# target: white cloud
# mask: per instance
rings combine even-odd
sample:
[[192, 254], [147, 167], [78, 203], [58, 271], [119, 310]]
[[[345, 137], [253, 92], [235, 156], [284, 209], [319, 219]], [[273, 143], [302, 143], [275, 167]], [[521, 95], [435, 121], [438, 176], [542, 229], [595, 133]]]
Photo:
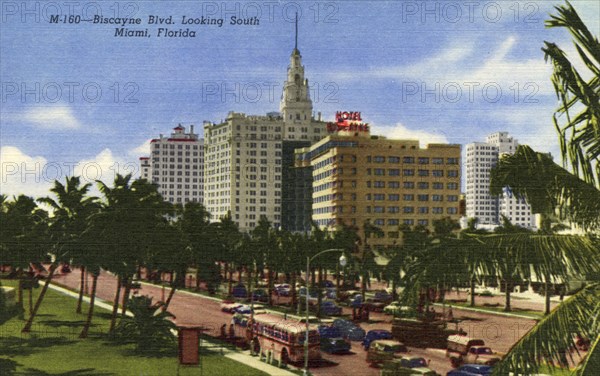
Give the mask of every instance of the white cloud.
[[71, 108], [66, 106], [56, 106], [52, 107], [37, 107], [31, 109], [24, 114], [22, 118], [24, 120], [42, 128], [57, 130], [58, 129], [76, 129], [80, 127], [80, 125]]
[[124, 175], [132, 173], [134, 178], [139, 177], [139, 165], [137, 161], [130, 161], [114, 156], [110, 149], [105, 149], [92, 158], [79, 161], [75, 163], [51, 162], [41, 156], [28, 156], [15, 146], [3, 146], [0, 150], [0, 193], [9, 196], [23, 194], [38, 197], [50, 195], [49, 190], [53, 184], [54, 180], [64, 181], [67, 176], [80, 176], [82, 183], [92, 183], [90, 194], [97, 196], [100, 194], [95, 181], [100, 180], [111, 186], [117, 173]]
[[129, 151], [129, 155], [136, 157], [150, 156], [151, 151], [150, 145], [151, 139], [148, 139], [138, 146], [134, 148]]
[[31, 156], [27, 155], [17, 148], [12, 146], [4, 146], [0, 148], [0, 193], [9, 196], [23, 194], [38, 197], [47, 195], [48, 191], [52, 184], [53, 177], [55, 174], [55, 167], [48, 163], [46, 159], [40, 156]]
[[372, 125], [372, 134], [381, 134], [388, 138], [393, 139], [416, 140], [420, 141], [420, 146], [424, 148], [427, 144], [438, 143], [448, 143], [446, 136], [442, 133], [434, 133], [423, 130], [418, 130], [410, 129], [402, 124], [398, 123], [393, 126], [384, 126]]

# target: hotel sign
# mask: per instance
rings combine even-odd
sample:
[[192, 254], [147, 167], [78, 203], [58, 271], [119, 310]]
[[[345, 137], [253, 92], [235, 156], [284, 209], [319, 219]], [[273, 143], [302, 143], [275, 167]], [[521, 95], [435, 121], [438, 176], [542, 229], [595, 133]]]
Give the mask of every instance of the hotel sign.
[[336, 114], [336, 122], [329, 122], [327, 125], [327, 132], [332, 133], [343, 131], [352, 132], [369, 132], [369, 125], [362, 122], [361, 112], [338, 111]]

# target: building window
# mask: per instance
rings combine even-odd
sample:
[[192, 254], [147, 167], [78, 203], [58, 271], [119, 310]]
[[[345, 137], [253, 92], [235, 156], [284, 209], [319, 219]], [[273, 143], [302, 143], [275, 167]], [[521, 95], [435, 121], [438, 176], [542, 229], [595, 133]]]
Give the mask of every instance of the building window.
[[458, 170], [448, 170], [447, 172], [447, 176], [450, 177], [458, 177]]
[[400, 186], [399, 182], [397, 181], [391, 181], [389, 182], [388, 183], [388, 188], [399, 188]]
[[457, 214], [458, 210], [457, 208], [451, 207], [449, 208], [447, 208], [447, 214], [454, 215], [452, 214]]
[[438, 189], [443, 189], [444, 187], [443, 183], [439, 182], [436, 182], [432, 183], [432, 188], [435, 189], [440, 190]]
[[388, 162], [391, 163], [398, 163], [400, 162], [400, 158], [396, 156], [392, 156], [388, 157]]
[[414, 176], [414, 169], [404, 169], [403, 171], [403, 175], [406, 176]]
[[417, 196], [418, 201], [428, 201], [429, 199], [429, 195], [427, 195], [421, 194]]
[[447, 189], [452, 190], [457, 190], [458, 188], [458, 183], [447, 183]]
[[389, 169], [388, 172], [389, 176], [399, 176], [400, 174], [400, 170], [398, 169]]
[[391, 201], [399, 201], [399, 194], [389, 194], [388, 196], [388, 200]]
[[385, 194], [374, 194], [373, 197], [374, 200], [377, 201], [384, 201], [385, 199]]
[[378, 169], [374, 169], [374, 175], [379, 176], [384, 176], [385, 174], [385, 169], [377, 168]]
[[443, 164], [443, 158], [432, 158], [432, 164], [440, 165]]
[[439, 201], [437, 202], [443, 201], [443, 195], [439, 195], [435, 194], [436, 195], [432, 195], [432, 201]]
[[412, 194], [404, 194], [403, 196], [403, 200], [406, 201], [413, 201], [414, 199], [414, 195]]
[[404, 207], [403, 208], [403, 212], [406, 213], [414, 213], [414, 207], [406, 206]]
[[421, 189], [429, 189], [429, 183], [427, 182], [419, 182], [418, 184], [418, 188]]
[[429, 158], [425, 157], [419, 157], [418, 161], [420, 165], [421, 164], [429, 164]]
[[419, 221], [418, 219], [418, 225], [424, 226], [428, 226], [428, 220], [424, 219], [420, 219]]
[[444, 170], [433, 170], [433, 176], [436, 177], [442, 177], [444, 176], [443, 171]]
[[403, 163], [408, 164], [414, 164], [415, 159], [414, 157], [410, 157], [406, 156], [407, 157], [403, 157]]
[[414, 189], [414, 182], [404, 182], [403, 185], [404, 188], [407, 189]]
[[421, 214], [428, 214], [429, 210], [429, 208], [427, 207], [419, 207], [418, 209], [418, 213]]
[[393, 226], [393, 225], [397, 225], [399, 224], [399, 220], [397, 219], [388, 219], [387, 224]]

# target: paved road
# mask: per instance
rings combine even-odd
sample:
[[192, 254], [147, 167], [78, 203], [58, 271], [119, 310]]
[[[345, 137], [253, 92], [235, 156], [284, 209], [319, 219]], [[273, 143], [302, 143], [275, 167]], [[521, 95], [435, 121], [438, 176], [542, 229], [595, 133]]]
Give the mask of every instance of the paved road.
[[[463, 320], [460, 325], [470, 336], [482, 338], [495, 350], [503, 352], [507, 351], [513, 343], [523, 335], [535, 324], [534, 320], [529, 319], [495, 316], [483, 313], [469, 312], [454, 307], [454, 317]], [[176, 324], [181, 325], [200, 325], [209, 329], [208, 335], [219, 336], [221, 324], [231, 323], [231, 315], [220, 311], [220, 303], [204, 297], [177, 291], [168, 310], [176, 316]], [[323, 360], [318, 364], [312, 364], [311, 369], [315, 375], [327, 376], [349, 375], [372, 376], [378, 375], [379, 370], [368, 366], [366, 362], [366, 353], [358, 342], [352, 342], [352, 354], [338, 355], [323, 354]], [[451, 368], [443, 350], [435, 349], [420, 349], [412, 348], [411, 355], [422, 356], [431, 360], [430, 367], [441, 374], [445, 374]], [[114, 299], [116, 288], [116, 277], [104, 272], [100, 275], [97, 292], [99, 298], [109, 301]], [[391, 317], [380, 313], [371, 313], [371, 321], [360, 325], [367, 331], [373, 329], [391, 329]], [[72, 273], [55, 276], [55, 282], [73, 289], [78, 289], [80, 275], [77, 269]], [[162, 287], [143, 285], [138, 294], [153, 296], [156, 300], [160, 300], [163, 294]], [[167, 289], [164, 294], [169, 294]]]

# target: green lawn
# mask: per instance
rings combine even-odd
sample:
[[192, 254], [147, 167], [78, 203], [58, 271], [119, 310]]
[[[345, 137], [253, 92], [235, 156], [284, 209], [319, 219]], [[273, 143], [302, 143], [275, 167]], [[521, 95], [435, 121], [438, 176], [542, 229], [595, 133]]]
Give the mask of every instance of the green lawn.
[[[75, 314], [76, 299], [49, 290], [30, 334], [26, 335], [20, 333], [25, 321], [15, 316], [0, 326], [0, 375], [170, 375], [178, 374], [177, 350], [175, 345], [163, 356], [142, 356], [136, 353], [131, 345], [117, 345], [107, 340], [106, 334], [109, 323], [109, 312], [96, 307], [94, 319], [89, 338], [85, 340], [79, 339], [78, 336], [85, 319], [85, 314]], [[207, 375], [266, 375], [264, 373], [229, 359], [216, 352], [203, 350], [201, 358], [202, 374]], [[199, 375], [201, 370], [195, 366], [179, 369], [179, 375]], [[2, 280], [3, 286], [15, 286], [14, 281]], [[23, 298], [27, 303], [27, 292]], [[87, 303], [83, 311], [87, 313]], [[35, 294], [42, 289], [36, 289]]]
[[[504, 309], [503, 306], [493, 307], [488, 306], [476, 305], [475, 307], [471, 307], [469, 303], [457, 302], [453, 302], [451, 305], [458, 308], [463, 307], [470, 308], [474, 308], [485, 311], [494, 312], [500, 312], [504, 313]], [[512, 313], [531, 317], [533, 319], [539, 319], [543, 317], [543, 312], [539, 311], [528, 310], [524, 310], [513, 308], [510, 313]]]

